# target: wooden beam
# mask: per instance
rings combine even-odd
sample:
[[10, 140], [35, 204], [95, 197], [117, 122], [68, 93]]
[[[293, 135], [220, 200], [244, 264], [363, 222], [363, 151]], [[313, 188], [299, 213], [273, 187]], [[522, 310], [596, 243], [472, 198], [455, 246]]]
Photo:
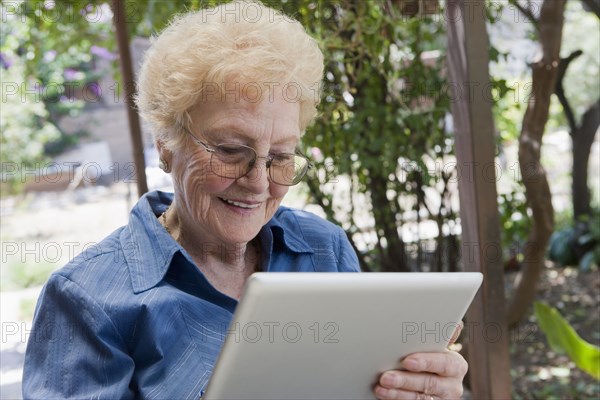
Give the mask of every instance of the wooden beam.
[[136, 109], [134, 100], [135, 92], [135, 83], [130, 51], [126, 20], [126, 15], [124, 5], [124, 0], [113, 0], [113, 12], [120, 58], [120, 63], [123, 87], [127, 111], [130, 134], [132, 143], [138, 195], [140, 197], [148, 191], [145, 169], [144, 151], [141, 130], [141, 126], [139, 116]]
[[483, 285], [467, 314], [467, 351], [470, 368], [470, 385], [474, 399], [511, 399], [511, 383], [508, 344], [508, 334], [505, 317], [505, 305], [502, 254], [500, 243], [500, 227], [497, 202], [494, 129], [489, 71], [489, 46], [485, 23], [485, 0], [447, 0], [446, 12], [450, 87], [454, 89], [452, 105], [457, 163], [462, 175], [458, 183], [462, 232], [462, 261], [465, 271], [481, 271], [484, 275]]

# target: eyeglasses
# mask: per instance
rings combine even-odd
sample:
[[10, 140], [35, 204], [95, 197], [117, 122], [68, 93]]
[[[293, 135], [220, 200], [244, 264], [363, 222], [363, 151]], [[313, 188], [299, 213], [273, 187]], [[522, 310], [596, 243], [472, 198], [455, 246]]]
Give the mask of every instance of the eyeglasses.
[[294, 154], [290, 153], [280, 153], [263, 157], [258, 156], [255, 149], [246, 145], [231, 143], [225, 143], [214, 146], [211, 146], [197, 138], [190, 130], [184, 127], [196, 143], [204, 147], [206, 151], [211, 154], [210, 163], [211, 171], [216, 175], [223, 178], [234, 179], [238, 179], [247, 175], [256, 164], [258, 159], [265, 159], [270, 181], [278, 185], [291, 186], [298, 184], [313, 166], [307, 157], [298, 152]]

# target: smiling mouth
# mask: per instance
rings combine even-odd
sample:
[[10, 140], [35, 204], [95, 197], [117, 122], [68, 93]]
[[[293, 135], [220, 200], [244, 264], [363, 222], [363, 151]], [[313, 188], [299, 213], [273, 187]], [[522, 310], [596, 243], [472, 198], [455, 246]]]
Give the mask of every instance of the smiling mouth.
[[254, 209], [260, 207], [260, 203], [249, 204], [247, 203], [235, 201], [230, 200], [222, 198], [218, 198], [227, 204], [246, 209]]

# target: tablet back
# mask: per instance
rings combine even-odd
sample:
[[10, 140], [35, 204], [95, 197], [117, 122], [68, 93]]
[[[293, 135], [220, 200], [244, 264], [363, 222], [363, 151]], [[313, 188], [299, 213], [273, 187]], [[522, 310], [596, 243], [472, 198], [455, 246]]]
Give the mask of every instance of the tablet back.
[[477, 273], [257, 273], [249, 278], [243, 297], [237, 308], [220, 355], [203, 399], [211, 400], [262, 399], [375, 399], [372, 389], [381, 372], [395, 368], [403, 357], [414, 352], [443, 351], [481, 284], [482, 275]]

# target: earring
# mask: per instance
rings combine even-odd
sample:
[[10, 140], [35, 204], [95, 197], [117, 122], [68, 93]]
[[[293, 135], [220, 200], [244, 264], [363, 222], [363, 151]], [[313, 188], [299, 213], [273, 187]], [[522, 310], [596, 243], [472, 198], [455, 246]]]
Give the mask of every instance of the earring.
[[161, 159], [160, 159], [158, 164], [159, 168], [165, 172], [166, 173], [170, 172], [169, 171], [167, 162]]

